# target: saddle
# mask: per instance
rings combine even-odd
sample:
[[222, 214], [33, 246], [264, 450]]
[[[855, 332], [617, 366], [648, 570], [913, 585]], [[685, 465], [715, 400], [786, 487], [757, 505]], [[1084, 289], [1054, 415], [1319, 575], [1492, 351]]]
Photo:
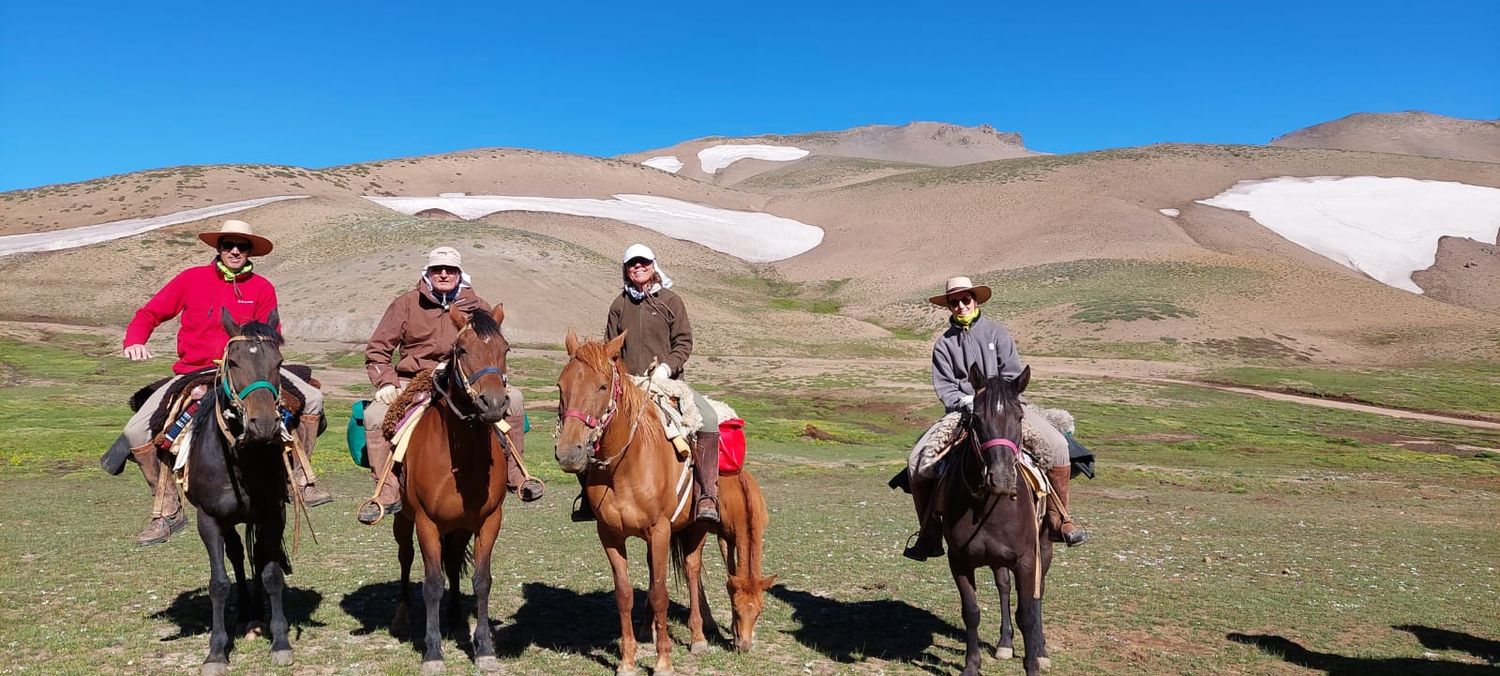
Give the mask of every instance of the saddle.
[[[181, 411], [188, 402], [192, 392], [200, 385], [211, 386], [218, 367], [209, 367], [186, 375], [173, 384], [150, 419], [149, 425], [153, 438], [162, 433], [168, 423], [168, 417], [175, 411]], [[305, 405], [303, 395], [283, 377], [279, 387], [281, 407], [292, 414], [287, 426], [289, 430], [294, 430], [299, 426], [301, 413]], [[156, 381], [139, 389], [130, 397], [129, 404], [132, 411], [138, 411], [153, 394], [172, 378], [168, 377]], [[315, 387], [320, 387], [320, 382], [311, 376], [312, 368], [306, 365], [288, 365], [283, 367], [294, 375]], [[326, 418], [319, 423], [319, 435], [326, 427]]]
[[434, 392], [441, 384], [433, 369], [427, 369], [416, 374], [400, 392], [395, 402], [390, 405], [381, 423], [380, 431], [387, 440], [394, 440], [400, 427], [414, 410], [431, 401]]

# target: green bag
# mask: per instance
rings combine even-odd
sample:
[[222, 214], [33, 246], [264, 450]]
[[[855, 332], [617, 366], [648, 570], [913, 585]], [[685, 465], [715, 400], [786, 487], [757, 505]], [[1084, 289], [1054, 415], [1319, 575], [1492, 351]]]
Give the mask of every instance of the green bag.
[[351, 458], [356, 465], [366, 468], [371, 468], [367, 452], [366, 431], [364, 424], [364, 415], [365, 407], [371, 402], [361, 399], [353, 404], [351, 418], [347, 426], [346, 439]]

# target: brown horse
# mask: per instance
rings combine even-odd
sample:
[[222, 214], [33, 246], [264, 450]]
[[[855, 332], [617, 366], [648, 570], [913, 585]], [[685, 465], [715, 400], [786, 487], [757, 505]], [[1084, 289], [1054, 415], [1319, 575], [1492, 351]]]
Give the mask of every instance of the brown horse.
[[392, 524], [401, 568], [401, 591], [393, 627], [405, 625], [413, 558], [412, 533], [417, 534], [424, 566], [423, 594], [426, 608], [425, 650], [421, 670], [424, 676], [443, 672], [439, 613], [446, 569], [449, 585], [449, 630], [458, 633], [465, 628], [459, 581], [466, 559], [466, 547], [473, 536], [473, 588], [478, 619], [472, 640], [477, 668], [485, 671], [499, 670], [487, 609], [492, 580], [490, 568], [493, 549], [502, 523], [502, 505], [506, 492], [506, 464], [496, 424], [507, 412], [506, 359], [509, 346], [500, 329], [504, 307], [496, 306], [491, 314], [450, 309], [449, 316], [459, 330], [443, 377], [434, 383], [433, 401], [416, 424], [404, 460], [403, 507]]
[[[981, 661], [979, 642], [980, 610], [976, 595], [975, 568], [990, 567], [1000, 592], [1002, 617], [1009, 609], [1009, 588], [1006, 575], [1014, 575], [1018, 597], [1016, 622], [1022, 630], [1026, 648], [1023, 666], [1028, 676], [1036, 676], [1048, 662], [1041, 618], [1041, 602], [1052, 554], [1052, 542], [1040, 532], [1039, 514], [1030, 485], [1018, 475], [1022, 412], [1019, 396], [1029, 383], [1029, 366], [1013, 382], [997, 376], [985, 382], [978, 364], [969, 368], [974, 395], [974, 413], [964, 418], [969, 437], [951, 452], [957, 456], [942, 480], [944, 536], [949, 546], [949, 567], [959, 591], [966, 634], [966, 662], [962, 676], [977, 676]], [[1004, 616], [996, 657], [1007, 658], [1013, 654], [1012, 625]]]
[[[621, 659], [617, 674], [635, 674], [637, 642], [632, 627], [633, 590], [628, 579], [626, 539], [637, 536], [648, 544], [649, 594], [657, 656], [654, 675], [672, 674], [667, 616], [668, 598], [666, 582], [669, 551], [673, 563], [688, 585], [692, 653], [708, 649], [703, 629], [706, 602], [701, 586], [702, 547], [711, 526], [693, 521], [691, 510], [679, 508], [684, 498], [676, 489], [686, 481], [689, 468], [677, 456], [644, 393], [630, 381], [620, 355], [625, 333], [606, 343], [598, 341], [581, 344], [571, 331], [565, 342], [570, 359], [558, 380], [560, 417], [556, 457], [563, 470], [574, 474], [586, 470], [584, 494], [597, 518], [598, 535], [612, 569], [621, 631]], [[716, 529], [729, 574], [727, 585], [732, 605], [736, 649], [745, 650], [751, 646], [765, 588], [774, 583], [775, 576], [760, 577], [762, 537], [769, 518], [760, 489], [747, 471], [720, 477], [720, 524]]]

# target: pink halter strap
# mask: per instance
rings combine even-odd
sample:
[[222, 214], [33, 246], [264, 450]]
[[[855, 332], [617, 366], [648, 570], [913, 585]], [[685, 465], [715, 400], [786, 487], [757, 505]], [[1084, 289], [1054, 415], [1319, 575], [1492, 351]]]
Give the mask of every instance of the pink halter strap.
[[1003, 446], [1007, 447], [1017, 455], [1021, 452], [1016, 443], [1006, 438], [1000, 437], [985, 442], [980, 446], [980, 450], [984, 451], [997, 446]]

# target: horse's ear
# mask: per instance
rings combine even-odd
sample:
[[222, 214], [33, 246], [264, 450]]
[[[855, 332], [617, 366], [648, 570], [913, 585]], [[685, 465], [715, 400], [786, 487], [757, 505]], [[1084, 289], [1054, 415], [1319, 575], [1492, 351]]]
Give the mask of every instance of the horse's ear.
[[494, 306], [491, 312], [491, 315], [497, 324], [502, 324], [504, 317], [503, 303]]
[[1031, 372], [1030, 366], [1028, 364], [1014, 382], [1015, 388], [1015, 394], [1019, 395], [1025, 391], [1029, 383]]
[[761, 591], [768, 589], [776, 583], [778, 575], [775, 574], [762, 577], [759, 582], [759, 587]]
[[448, 314], [450, 319], [456, 328], [462, 328], [468, 321], [468, 317], [465, 311], [455, 305], [449, 307]]
[[226, 333], [230, 337], [235, 337], [241, 335], [240, 327], [234, 320], [227, 307], [221, 307], [221, 323]]
[[279, 317], [279, 308], [273, 308], [271, 312], [268, 316], [265, 323], [272, 327], [278, 333], [280, 333], [280, 327], [281, 323]]
[[570, 328], [565, 340], [565, 345], [568, 356], [572, 357], [577, 350], [579, 344], [579, 340], [574, 330]]
[[979, 363], [975, 362], [968, 365], [968, 380], [974, 393], [978, 393], [985, 386], [985, 379], [984, 372]]
[[628, 330], [623, 330], [618, 336], [608, 342], [606, 346], [606, 356], [612, 360], [618, 358], [623, 347]]

